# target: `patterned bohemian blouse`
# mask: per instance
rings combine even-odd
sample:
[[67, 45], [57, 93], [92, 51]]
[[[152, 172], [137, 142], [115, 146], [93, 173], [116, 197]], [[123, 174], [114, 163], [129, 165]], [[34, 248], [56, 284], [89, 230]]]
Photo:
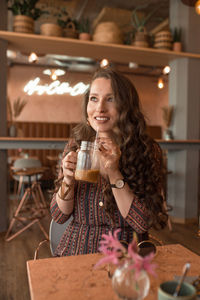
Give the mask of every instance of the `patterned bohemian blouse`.
[[[120, 228], [119, 239], [129, 243], [133, 238], [133, 231], [139, 234], [139, 240], [146, 239], [146, 235], [148, 228], [148, 213], [146, 209], [135, 196], [134, 198], [128, 214], [126, 218], [123, 218], [118, 209], [115, 210], [114, 217], [114, 222], [115, 226], [114, 228], [110, 217], [106, 214], [104, 206], [104, 199], [102, 191], [106, 180], [101, 176], [99, 176], [98, 184], [81, 181], [75, 181], [74, 194], [74, 203], [73, 218], [69, 224], [68, 224], [64, 233], [54, 254], [56, 256], [68, 256], [73, 255], [93, 253], [97, 252], [102, 238], [102, 234], [108, 234], [109, 230], [113, 232], [116, 228]], [[56, 194], [54, 194], [50, 206], [52, 217], [57, 223], [63, 223], [67, 221], [70, 216], [63, 213], [59, 208], [56, 201]], [[66, 148], [63, 152], [66, 153]]]

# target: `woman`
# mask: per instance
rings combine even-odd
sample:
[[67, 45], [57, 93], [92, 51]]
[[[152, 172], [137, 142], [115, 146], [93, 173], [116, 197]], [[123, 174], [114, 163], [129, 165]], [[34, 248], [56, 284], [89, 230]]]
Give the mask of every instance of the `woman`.
[[[102, 235], [117, 228], [121, 228], [119, 239], [129, 243], [133, 237], [133, 232], [137, 233], [139, 240], [148, 239], [148, 230], [151, 226], [164, 228], [168, 219], [163, 207], [162, 186], [163, 182], [162, 163], [162, 154], [159, 145], [147, 135], [144, 117], [141, 112], [138, 94], [132, 83], [124, 76], [111, 69], [100, 69], [94, 76], [89, 90], [85, 96], [84, 103], [84, 121], [75, 128], [73, 133], [74, 139], [67, 146], [64, 151], [61, 170], [56, 190], [51, 203], [51, 212], [55, 222], [64, 223], [73, 215], [73, 219], [67, 227], [55, 253], [56, 256], [84, 254], [97, 252]], [[98, 129], [100, 171], [100, 177], [97, 184], [74, 180], [74, 176], [77, 160], [77, 150], [82, 140], [94, 141]]]

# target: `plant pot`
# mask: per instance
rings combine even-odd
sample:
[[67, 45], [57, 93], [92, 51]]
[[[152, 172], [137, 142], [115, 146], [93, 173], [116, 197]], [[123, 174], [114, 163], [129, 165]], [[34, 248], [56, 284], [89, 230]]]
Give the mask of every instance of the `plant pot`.
[[180, 52], [182, 51], [182, 43], [180, 42], [174, 42], [173, 45], [173, 51]]
[[172, 37], [171, 32], [166, 30], [167, 31], [162, 31], [158, 32], [155, 36], [154, 47], [158, 49], [169, 50], [173, 49], [172, 48]]
[[133, 46], [138, 47], [149, 47], [148, 38], [148, 36], [146, 32], [136, 32], [135, 35], [134, 40], [132, 44]]
[[82, 40], [91, 40], [91, 35], [89, 33], [81, 32], [83, 33], [79, 33], [79, 39]]
[[172, 130], [171, 130], [167, 128], [167, 129], [164, 130], [163, 135], [164, 139], [167, 140], [173, 140], [173, 135]]
[[16, 15], [15, 17], [14, 15], [13, 30], [14, 32], [25, 33], [34, 33], [34, 20], [30, 17], [22, 15]]
[[54, 36], [61, 37], [62, 35], [62, 29], [59, 25], [51, 23], [45, 23], [40, 26], [40, 32], [42, 35], [49, 36]]
[[122, 44], [123, 42], [121, 30], [119, 28], [116, 23], [112, 22], [103, 22], [99, 24], [98, 24], [96, 28], [93, 36], [93, 40], [96, 42], [107, 43], [118, 44]]
[[9, 128], [9, 136], [12, 137], [16, 137], [17, 135], [17, 129], [15, 125], [16, 124], [11, 124]]

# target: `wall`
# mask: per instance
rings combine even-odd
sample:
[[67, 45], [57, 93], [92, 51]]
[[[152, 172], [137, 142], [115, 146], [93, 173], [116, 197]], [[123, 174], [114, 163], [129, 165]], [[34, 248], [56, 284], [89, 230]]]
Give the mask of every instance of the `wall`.
[[[10, 98], [11, 102], [19, 96], [28, 100], [28, 102], [21, 114], [16, 120], [21, 121], [56, 122], [70, 123], [71, 122], [79, 122], [81, 119], [81, 108], [82, 96], [71, 96], [67, 94], [63, 95], [40, 95], [34, 94], [30, 96], [26, 95], [23, 90], [24, 87], [27, 82], [32, 79], [39, 76], [41, 79], [41, 83], [45, 84], [49, 84], [52, 82], [48, 76], [43, 74], [42, 72], [45, 68], [23, 65], [25, 66], [14, 65], [9, 68], [8, 73], [8, 97]], [[158, 125], [162, 126], [162, 112], [161, 107], [168, 104], [168, 84], [165, 85], [164, 89], [160, 90], [157, 87], [157, 79], [152, 77], [131, 76], [130, 78], [134, 83], [140, 97], [144, 113], [147, 118], [147, 123], [150, 125]], [[68, 81], [72, 86], [81, 81], [88, 85], [91, 75], [84, 73], [74, 73], [70, 72], [61, 77], [60, 76], [60, 81]]]

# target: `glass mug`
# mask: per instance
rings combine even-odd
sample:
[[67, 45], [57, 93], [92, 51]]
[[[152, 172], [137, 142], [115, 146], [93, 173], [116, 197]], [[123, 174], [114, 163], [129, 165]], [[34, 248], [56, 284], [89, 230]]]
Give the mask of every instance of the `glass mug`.
[[98, 152], [98, 148], [96, 144], [88, 141], [82, 141], [80, 151], [78, 152], [77, 163], [75, 173], [75, 178], [76, 180], [85, 181], [93, 183], [97, 183], [98, 182], [99, 172], [99, 163]]

